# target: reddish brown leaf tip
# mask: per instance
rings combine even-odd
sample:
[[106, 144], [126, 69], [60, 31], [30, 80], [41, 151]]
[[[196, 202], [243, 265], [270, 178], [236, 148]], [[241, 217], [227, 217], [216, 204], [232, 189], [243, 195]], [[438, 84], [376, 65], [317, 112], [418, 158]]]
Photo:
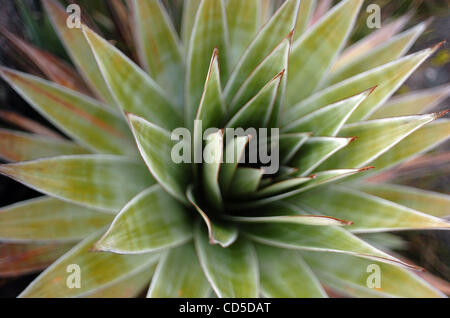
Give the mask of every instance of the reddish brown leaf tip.
[[431, 47], [431, 50], [435, 52], [436, 51], [440, 49], [440, 48], [448, 41], [444, 40]]
[[309, 178], [311, 179], [315, 179], [317, 176], [317, 174], [312, 174], [314, 175], [310, 175]]
[[450, 112], [450, 109], [446, 110], [435, 113], [435, 119], [438, 119], [443, 117]]
[[372, 87], [369, 89], [369, 91], [368, 95], [370, 96], [373, 92], [378, 86], [379, 85], [376, 85]]
[[371, 170], [376, 168], [373, 166], [367, 166], [369, 167], [364, 167], [359, 169], [359, 173], [360, 172]]
[[356, 136], [352, 136], [354, 137], [351, 137], [348, 143], [350, 144], [351, 143], [358, 139], [358, 137]]

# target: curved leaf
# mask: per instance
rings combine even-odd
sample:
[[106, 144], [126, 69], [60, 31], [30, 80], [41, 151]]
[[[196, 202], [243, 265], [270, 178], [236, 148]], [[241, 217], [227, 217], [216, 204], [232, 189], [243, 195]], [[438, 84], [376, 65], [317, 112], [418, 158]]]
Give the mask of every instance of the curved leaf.
[[124, 157], [100, 155], [74, 155], [10, 164], [0, 165], [0, 172], [36, 190], [54, 197], [101, 210], [115, 212], [122, 208], [131, 198], [144, 189], [155, 183], [144, 165], [137, 161]]
[[245, 154], [244, 152], [248, 143], [252, 136], [239, 136], [230, 140], [225, 147], [223, 162], [221, 166], [219, 177], [219, 181], [220, 187], [224, 193], [228, 191], [239, 163]]
[[192, 237], [192, 225], [188, 218], [189, 212], [162, 189], [158, 184], [141, 192], [129, 202], [124, 207], [116, 217], [107, 231], [93, 248], [97, 251], [105, 251], [123, 254], [138, 254], [157, 251], [182, 244]]
[[173, 248], [168, 251], [161, 257], [147, 295], [148, 298], [204, 298], [208, 296], [210, 292], [210, 286], [202, 270], [193, 244], [189, 243], [179, 247]]
[[195, 239], [196, 248], [201, 266], [210, 284], [217, 296], [227, 298], [257, 297], [259, 293], [259, 284], [258, 263], [256, 253], [251, 243], [244, 239], [240, 239], [227, 248], [209, 244], [208, 237], [205, 233], [203, 228], [199, 223], [196, 230]]
[[209, 203], [218, 210], [221, 210], [223, 204], [221, 190], [219, 186], [219, 173], [223, 155], [223, 131], [218, 131], [218, 132], [211, 134], [207, 137], [205, 150], [204, 151], [204, 159], [205, 161], [202, 165], [202, 177], [204, 189], [204, 195]]

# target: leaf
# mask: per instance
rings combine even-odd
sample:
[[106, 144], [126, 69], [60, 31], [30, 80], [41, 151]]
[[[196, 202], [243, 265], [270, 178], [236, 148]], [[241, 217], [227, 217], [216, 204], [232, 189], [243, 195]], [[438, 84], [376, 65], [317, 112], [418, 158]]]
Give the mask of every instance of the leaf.
[[224, 118], [225, 112], [225, 108], [222, 91], [220, 80], [220, 75], [218, 59], [218, 50], [214, 49], [205, 83], [203, 92], [197, 112], [194, 124], [194, 154], [195, 152], [194, 158], [198, 157], [202, 157], [204, 133], [206, 129], [213, 127], [220, 127]]
[[[231, 115], [235, 115], [237, 112], [242, 110], [251, 100], [255, 98], [255, 93], [264, 90], [270, 83], [279, 80], [280, 83], [284, 74], [287, 70], [290, 44], [290, 34], [288, 37], [282, 40], [268, 56], [264, 58], [261, 62], [249, 75], [242, 84], [234, 97], [232, 96], [226, 95], [226, 99], [229, 105], [228, 107]], [[284, 84], [277, 84], [281, 86], [279, 94], [281, 98], [284, 94]], [[277, 110], [279, 108], [274, 106]]]
[[246, 203], [241, 203], [233, 207], [240, 209], [259, 207], [271, 203], [291, 197], [310, 190], [328, 183], [334, 182], [343, 178], [351, 176], [355, 174], [360, 173], [373, 168], [374, 167], [366, 167], [359, 169], [342, 169], [319, 172], [317, 174], [313, 175], [310, 181], [305, 183], [300, 184], [298, 187], [286, 192], [276, 195]]
[[96, 94], [111, 107], [115, 107], [115, 102], [103, 78], [94, 56], [87, 41], [84, 36], [82, 30], [78, 28], [68, 28], [67, 23], [68, 15], [62, 6], [54, 0], [43, 0], [43, 4], [50, 19], [55, 29], [77, 68], [83, 77]]
[[[159, 253], [155, 253], [136, 255], [121, 255], [113, 253], [100, 253], [90, 251], [90, 248], [99, 237], [99, 233], [94, 233], [78, 244], [75, 247], [65, 254], [43, 272], [18, 296], [22, 298], [44, 298], [67, 297], [82, 297], [96, 292], [132, 274], [152, 267], [159, 257]], [[81, 281], [80, 288], [68, 288], [67, 282], [74, 282], [66, 270], [73, 264], [78, 265], [81, 272]], [[72, 268], [71, 273], [75, 272]]]
[[283, 164], [288, 164], [294, 156], [303, 145], [312, 135], [312, 133], [308, 132], [306, 133], [298, 133], [280, 134], [278, 138], [279, 138], [279, 150], [281, 162]]
[[340, 132], [340, 136], [358, 136], [357, 140], [335, 155], [319, 167], [319, 170], [353, 167], [358, 168], [365, 166], [372, 162], [419, 128], [435, 119], [436, 114], [420, 115], [416, 116], [400, 117], [363, 122], [346, 125]]
[[50, 129], [44, 126], [39, 123], [25, 117], [17, 113], [5, 110], [0, 110], [0, 119], [6, 122], [16, 126], [24, 130], [35, 133], [35, 134], [53, 138], [58, 139], [64, 139], [61, 135]]
[[293, 45], [290, 56], [289, 64], [288, 85], [286, 95], [286, 106], [292, 106], [312, 94], [320, 84], [340, 51], [343, 47], [354, 25], [357, 16], [363, 1], [361, 0], [347, 0], [341, 2], [327, 13], [322, 19], [311, 28], [306, 31]]
[[82, 295], [83, 297], [90, 298], [134, 298], [139, 297], [144, 289], [147, 288], [156, 268], [156, 263], [140, 270], [133, 271], [114, 281], [113, 283], [97, 289], [91, 292]]
[[277, 248], [257, 244], [256, 249], [259, 262], [261, 286], [261, 291], [264, 296], [269, 297], [292, 298], [318, 298], [327, 297], [326, 293], [323, 289], [319, 281], [297, 251]]
[[38, 67], [43, 74], [52, 81], [68, 88], [89, 95], [90, 93], [83, 81], [75, 70], [65, 62], [52, 54], [32, 45], [24, 40], [16, 36], [3, 27], [0, 27], [0, 33], [10, 41], [19, 52], [21, 52]]
[[240, 127], [243, 128], [247, 128], [251, 127], [256, 128], [267, 127], [271, 116], [274, 110], [275, 105], [281, 82], [285, 71], [283, 71], [277, 75], [262, 88], [253, 98], [248, 101], [248, 103], [241, 108], [226, 125], [226, 127], [236, 128]]
[[162, 87], [166, 89], [168, 93], [177, 97], [177, 102], [181, 105], [184, 93], [184, 64], [181, 45], [173, 25], [168, 14], [160, 1], [147, 1], [133, 0], [131, 6], [133, 11], [134, 21], [134, 27], [140, 60], [153, 79]]
[[104, 105], [94, 100], [63, 87], [30, 75], [1, 67], [0, 70], [0, 75], [32, 106], [42, 115], [48, 119], [56, 126], [73, 138], [87, 147], [98, 152], [117, 154], [136, 154], [135, 146], [130, 143], [131, 139], [131, 135], [125, 122], [114, 113], [110, 112]]
[[90, 46], [93, 52], [102, 74], [119, 108], [127, 112], [134, 113], [150, 120], [155, 124], [167, 129], [173, 129], [182, 125], [182, 116], [174, 104], [159, 85], [127, 57], [115, 47], [86, 27], [83, 27], [83, 31]]
[[253, 298], [258, 297], [259, 291], [259, 286], [258, 263], [256, 253], [251, 243], [244, 239], [240, 239], [227, 248], [209, 244], [208, 237], [204, 232], [202, 227], [198, 224], [195, 235], [195, 243], [197, 252], [202, 269], [217, 296], [221, 298]]
[[450, 134], [450, 120], [446, 119], [440, 119], [421, 127], [406, 137], [400, 142], [371, 163], [376, 167], [372, 173], [376, 173], [388, 169], [405, 161], [435, 148], [440, 144], [448, 139]]
[[0, 157], [7, 161], [13, 162], [31, 160], [46, 157], [75, 154], [85, 154], [90, 152], [72, 142], [69, 141], [52, 138], [5, 129], [0, 129]]
[[181, 35], [183, 44], [187, 50], [189, 46], [189, 42], [191, 38], [192, 31], [197, 13], [201, 0], [183, 0], [183, 11], [182, 18]]
[[353, 220], [354, 224], [348, 229], [355, 233], [382, 232], [397, 230], [449, 228], [450, 223], [391, 202], [356, 190], [352, 190], [342, 187], [329, 187], [318, 191], [314, 191], [290, 199], [289, 202], [295, 204], [306, 211], [327, 215], [341, 219]]
[[223, 205], [221, 191], [219, 185], [219, 172], [223, 155], [223, 131], [219, 131], [209, 135], [206, 140], [206, 146], [204, 150], [204, 162], [202, 165], [202, 171], [204, 195], [209, 203], [218, 210], [221, 210]]
[[[284, 2], [282, 6], [277, 11], [258, 33], [246, 50], [231, 74], [225, 89], [225, 97], [227, 102], [231, 101], [246, 80], [265, 57], [269, 55], [277, 45], [293, 31], [296, 21], [300, 0], [289, 0]], [[269, 78], [265, 80], [261, 86], [268, 82], [269, 79], [282, 70], [280, 69], [273, 73]]]
[[414, 268], [414, 266], [405, 263], [373, 247], [340, 227], [322, 226], [317, 226], [289, 223], [280, 223], [262, 224], [256, 227], [252, 224], [248, 226], [246, 225], [241, 225], [241, 230], [246, 237], [259, 243], [276, 247], [281, 248], [339, 253], [347, 254], [382, 262], [405, 266]]
[[173, 248], [168, 251], [161, 257], [147, 295], [148, 298], [204, 298], [208, 296], [210, 292], [210, 287], [208, 282], [201, 269], [193, 243], [189, 243], [179, 247]]
[[409, 50], [426, 28], [426, 23], [421, 23], [407, 31], [404, 32], [394, 37], [385, 43], [348, 63], [344, 66], [333, 70], [328, 79], [327, 78], [327, 83], [334, 84], [384, 64], [392, 61], [402, 56], [409, 51]]
[[283, 118], [299, 118], [325, 106], [348, 97], [359, 93], [371, 87], [377, 86], [377, 88], [358, 108], [350, 117], [349, 122], [355, 122], [366, 119], [388, 99], [414, 71], [418, 66], [434, 53], [438, 47], [437, 46], [407, 56], [363, 73], [324, 89], [316, 93], [288, 109], [285, 113]]
[[314, 10], [317, 4], [317, 0], [302, 0], [300, 3], [299, 11], [295, 28], [294, 39], [293, 37], [294, 42], [303, 35], [308, 28], [308, 26], [310, 23], [313, 16]]
[[40, 198], [24, 201], [8, 206], [0, 208], [0, 241], [21, 243], [28, 242], [32, 243], [45, 242], [68, 242], [81, 240], [88, 235], [105, 226], [112, 221], [112, 216], [107, 214], [69, 203], [48, 197], [40, 197]]
[[321, 163], [325, 161], [331, 156], [343, 148], [347, 146], [355, 139], [351, 138], [321, 137], [310, 137], [304, 144], [289, 163], [289, 165], [299, 169], [296, 175], [301, 176], [306, 176], [317, 168]]
[[189, 185], [186, 195], [188, 199], [202, 217], [208, 230], [209, 242], [211, 244], [218, 244], [224, 248], [229, 246], [234, 243], [238, 236], [238, 232], [236, 228], [225, 223], [212, 221], [199, 205], [195, 196], [193, 187]]
[[450, 94], [450, 85], [446, 84], [441, 86], [400, 95], [394, 97], [374, 113], [371, 117], [371, 119], [380, 119], [390, 117], [404, 116], [417, 114], [425, 112], [427, 110], [431, 109], [446, 99]]
[[185, 120], [189, 127], [192, 127], [192, 123], [202, 94], [202, 86], [206, 77], [207, 77], [210, 57], [214, 49], [217, 49], [220, 54], [220, 75], [223, 82], [226, 82], [230, 66], [228, 47], [229, 49], [224, 0], [203, 0], [200, 4], [192, 31], [187, 58], [186, 82], [185, 95]]
[[264, 173], [263, 169], [248, 168], [242, 167], [238, 167], [236, 170], [227, 195], [232, 196], [246, 196], [256, 191], [258, 187], [262, 177]]
[[164, 249], [180, 245], [192, 238], [192, 225], [188, 218], [189, 212], [162, 189], [159, 185], [155, 185], [141, 192], [129, 202], [124, 207], [115, 218], [108, 230], [94, 246], [95, 251], [104, 251], [122, 254], [139, 254], [158, 251]]
[[342, 127], [347, 121], [351, 115], [358, 107], [376, 88], [368, 89], [362, 93], [335, 103], [317, 110], [287, 125], [282, 131], [287, 132], [295, 133], [309, 131], [318, 136], [336, 136]]
[[311, 180], [313, 178], [309, 177], [300, 177], [296, 178], [291, 178], [271, 184], [260, 189], [258, 191], [251, 195], [252, 198], [259, 198], [267, 196], [271, 196], [276, 194], [285, 192], [290, 189], [294, 187], [298, 186]]
[[405, 186], [389, 184], [358, 183], [357, 185], [360, 190], [373, 195], [416, 210], [437, 217], [445, 217], [450, 215], [450, 195], [423, 190]]
[[226, 146], [224, 152], [224, 156], [219, 175], [219, 184], [222, 191], [226, 192], [228, 191], [239, 163], [245, 154], [245, 149], [251, 138], [250, 134], [249, 136], [238, 136], [230, 140]]
[[[171, 140], [171, 136], [169, 132], [149, 122], [142, 118], [132, 114], [128, 114], [128, 118], [140, 152], [150, 171], [154, 177], [162, 187], [177, 199], [186, 204], [185, 192], [190, 176], [191, 169], [183, 163], [175, 163], [172, 158], [171, 154], [175, 143]], [[186, 147], [191, 147], [184, 139], [180, 143]]]
[[[397, 266], [373, 261], [342, 254], [324, 253], [306, 252], [302, 251], [301, 254], [307, 263], [324, 283], [347, 294], [360, 297], [372, 297], [376, 296], [381, 297], [417, 297], [421, 298], [426, 297], [443, 297], [442, 293], [436, 290], [423, 280], [409, 271]], [[381, 289], [369, 288], [367, 283], [370, 273], [373, 273], [373, 265], [379, 266], [381, 277]]]
[[228, 0], [226, 4], [226, 11], [228, 31], [230, 38], [230, 44], [231, 50], [230, 54], [231, 62], [231, 66], [234, 66], [238, 61], [255, 36], [259, 28], [261, 9], [262, 4], [260, 0], [249, 0], [245, 1], [239, 0]]
[[56, 244], [38, 244], [40, 243], [26, 244], [9, 243], [5, 244], [0, 244], [0, 277], [13, 277], [39, 271], [51, 264], [55, 260], [62, 255], [74, 245], [72, 243]]
[[139, 162], [125, 157], [104, 155], [74, 155], [10, 164], [0, 165], [0, 172], [36, 190], [54, 197], [104, 211], [116, 212], [136, 194], [154, 183], [145, 166]]
[[344, 67], [353, 61], [373, 51], [377, 47], [385, 43], [401, 30], [402, 30], [410, 18], [411, 18], [412, 14], [407, 14], [387, 24], [383, 25], [383, 27], [374, 31], [368, 35], [346, 49], [344, 51], [339, 57], [333, 66], [332, 71]]

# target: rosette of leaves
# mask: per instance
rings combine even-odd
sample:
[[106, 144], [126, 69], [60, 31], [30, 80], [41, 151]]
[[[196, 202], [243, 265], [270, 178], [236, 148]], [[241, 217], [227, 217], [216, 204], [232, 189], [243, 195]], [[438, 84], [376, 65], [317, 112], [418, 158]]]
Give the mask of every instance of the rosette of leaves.
[[[407, 55], [408, 50], [427, 26], [423, 23], [403, 32], [404, 20], [395, 21], [346, 49], [346, 43], [362, 5], [362, 0], [344, 0], [314, 20], [313, 14], [316, 1], [287, 0], [274, 11], [273, 1], [245, 0], [184, 0], [181, 29], [178, 33], [162, 1], [136, 0], [118, 3], [131, 33], [137, 57], [135, 62], [87, 26], [68, 28], [66, 10], [54, 0], [43, 0], [44, 7], [74, 66], [62, 62], [48, 52], [38, 51], [20, 39], [22, 52], [34, 58], [46, 75], [46, 79], [1, 67], [1, 75], [28, 103], [66, 135], [27, 125], [29, 132], [1, 129], [0, 155], [11, 163], [0, 165], [0, 172], [38, 191], [45, 195], [0, 209], [0, 275], [16, 275], [48, 267], [22, 292], [21, 297], [133, 297], [148, 287], [148, 297], [327, 297], [326, 289], [352, 296], [440, 297], [444, 296], [414, 273], [418, 268], [375, 244], [364, 234], [416, 229], [447, 229], [450, 225], [443, 217], [449, 214], [449, 196], [401, 186], [369, 183], [366, 178], [431, 149], [449, 136], [450, 123], [439, 114], [423, 114], [424, 110], [450, 93], [447, 86], [389, 99], [414, 70], [437, 50], [438, 46]], [[240, 159], [247, 154], [253, 136], [244, 134], [226, 141], [227, 128], [280, 128], [279, 141], [268, 139], [266, 143], [278, 143], [281, 167], [276, 174], [266, 175], [263, 164], [244, 165]], [[217, 160], [200, 163], [175, 163], [170, 153], [180, 144], [191, 153], [207, 149]], [[381, 267], [382, 287], [375, 290], [367, 286], [367, 267], [373, 263]], [[81, 270], [80, 288], [68, 288], [68, 265], [77, 264]], [[172, 130], [186, 126], [193, 135], [193, 143], [172, 140]], [[202, 140], [203, 132], [210, 127], [221, 128]], [[234, 154], [232, 162], [223, 160], [230, 152]]]

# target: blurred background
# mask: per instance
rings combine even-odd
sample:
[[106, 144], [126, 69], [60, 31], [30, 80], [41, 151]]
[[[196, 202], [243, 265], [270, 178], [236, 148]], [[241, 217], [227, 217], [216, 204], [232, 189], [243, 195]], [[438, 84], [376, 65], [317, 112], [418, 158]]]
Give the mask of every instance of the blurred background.
[[[365, 12], [366, 5], [374, 3], [381, 7], [383, 25], [396, 18], [408, 14], [413, 15], [404, 30], [428, 19], [429, 23], [427, 30], [412, 48], [412, 53], [447, 39], [450, 33], [450, 0], [369, 0], [363, 6], [357, 26], [351, 38], [350, 44], [372, 32], [366, 25], [366, 20], [369, 14]], [[426, 269], [425, 278], [450, 296], [450, 231], [415, 231], [387, 236], [390, 245], [395, 246], [395, 251]], [[0, 0], [0, 31], [5, 29], [38, 47], [48, 51], [69, 62], [68, 58], [38, 0]], [[376, 178], [381, 181], [388, 181], [450, 194], [450, 143], [448, 142], [432, 152], [405, 164]], [[84, 22], [109, 39], [116, 39], [114, 44], [131, 56], [135, 54], [129, 47], [130, 32], [118, 3], [124, 5], [120, 0], [68, 0], [62, 2], [80, 4], [81, 8], [90, 14]], [[441, 50], [421, 66], [405, 84], [399, 89], [398, 93], [406, 93], [412, 90], [434, 87], [450, 82], [450, 44], [446, 43]], [[5, 119], [10, 111], [26, 116], [45, 126], [55, 128], [38, 114], [0, 79], [0, 118], [0, 127], [18, 128]], [[20, 55], [11, 42], [0, 33], [0, 64], [33, 74], [43, 76], [38, 67]], [[38, 196], [39, 194], [6, 177], [0, 176], [0, 207], [22, 200]], [[33, 273], [19, 277], [0, 277], [0, 297], [16, 297], [37, 274]], [[164, 0], [179, 27], [181, 19], [181, 8], [182, 0]], [[326, 9], [338, 1], [319, 0], [319, 7]], [[449, 98], [431, 111], [450, 109]], [[0, 242], [0, 268], [9, 260], [1, 253], [2, 245]], [[283, 0], [270, 0], [276, 7]]]

